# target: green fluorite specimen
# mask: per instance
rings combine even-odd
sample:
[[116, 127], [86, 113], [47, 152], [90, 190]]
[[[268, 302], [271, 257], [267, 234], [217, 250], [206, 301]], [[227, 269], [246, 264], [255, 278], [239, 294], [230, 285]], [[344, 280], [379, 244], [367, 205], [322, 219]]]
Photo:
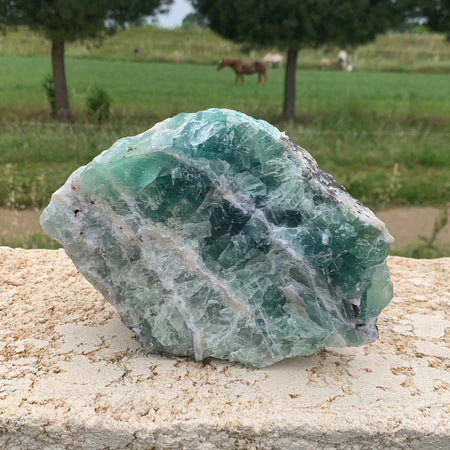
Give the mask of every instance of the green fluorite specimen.
[[40, 218], [43, 229], [62, 244], [78, 269], [118, 310], [124, 323], [133, 331], [143, 345], [159, 350], [201, 359], [209, 356], [261, 367], [291, 356], [309, 354], [324, 346], [353, 346], [373, 342], [377, 337], [376, 317], [392, 298], [392, 286], [385, 260], [393, 239], [375, 215], [353, 198], [326, 173], [320, 170], [312, 157], [270, 124], [231, 110], [211, 109], [193, 114], [181, 114], [160, 123], [140, 135], [121, 139], [87, 165], [76, 170], [55, 194]]

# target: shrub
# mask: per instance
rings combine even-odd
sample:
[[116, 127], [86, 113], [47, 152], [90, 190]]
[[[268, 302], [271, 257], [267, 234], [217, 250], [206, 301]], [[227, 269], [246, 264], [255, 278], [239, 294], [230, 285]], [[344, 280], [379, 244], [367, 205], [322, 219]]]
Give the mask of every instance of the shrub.
[[98, 86], [93, 86], [95, 87], [91, 88], [86, 98], [86, 104], [87, 112], [89, 119], [93, 122], [100, 123], [109, 120], [110, 108], [110, 99], [108, 94], [106, 90]]
[[52, 74], [48, 74], [45, 78], [42, 83], [42, 87], [44, 88], [49, 105], [51, 109], [51, 113], [52, 117], [56, 117], [55, 95], [54, 82]]

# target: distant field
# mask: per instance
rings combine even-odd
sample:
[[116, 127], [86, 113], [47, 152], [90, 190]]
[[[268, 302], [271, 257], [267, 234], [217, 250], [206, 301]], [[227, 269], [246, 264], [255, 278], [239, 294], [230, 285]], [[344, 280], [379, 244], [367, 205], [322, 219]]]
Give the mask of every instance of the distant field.
[[[284, 72], [276, 69], [270, 69], [268, 86], [258, 86], [255, 75], [247, 77], [245, 85], [234, 85], [234, 72], [227, 68], [219, 72], [213, 66], [181, 65], [158, 63], [144, 63], [67, 58], [66, 67], [70, 99], [75, 111], [83, 107], [88, 88], [96, 84], [105, 87], [111, 94], [115, 121], [122, 120], [126, 123], [159, 120], [181, 111], [194, 111], [211, 107], [232, 107], [269, 120], [277, 120], [281, 113]], [[395, 125], [422, 126], [441, 131], [450, 127], [450, 79], [447, 75], [437, 74], [352, 73], [321, 71], [297, 71], [297, 116], [304, 124], [337, 127], [346, 129], [350, 126], [359, 129], [381, 125], [388, 127]], [[0, 114], [3, 119], [17, 118], [31, 120], [39, 117], [47, 107], [42, 81], [50, 71], [50, 57], [0, 57]], [[84, 121], [81, 116], [79, 111], [77, 120]]]
[[[144, 63], [73, 58], [67, 58], [68, 85], [75, 116], [74, 124], [60, 124], [50, 120], [44, 92], [40, 84], [50, 68], [49, 57], [1, 56], [0, 61], [0, 206], [15, 207], [40, 207], [47, 203], [51, 194], [76, 167], [87, 162], [120, 137], [137, 133], [151, 127], [155, 122], [183, 111], [187, 112], [214, 107], [232, 108], [269, 121], [288, 133], [291, 139], [309, 150], [322, 168], [328, 171], [355, 196], [374, 209], [380, 209], [395, 205], [444, 205], [450, 198], [450, 85], [448, 75], [312, 71], [297, 71], [297, 122], [293, 125], [280, 123], [283, 83], [283, 71], [270, 70], [268, 86], [258, 86], [255, 77], [247, 77], [245, 85], [234, 86], [234, 74], [228, 69], [217, 72], [213, 66]], [[112, 101], [112, 115], [108, 124], [101, 126], [89, 124], [84, 109], [86, 92], [94, 83], [103, 86], [110, 94]]]
[[[155, 27], [141, 27], [123, 30], [105, 38], [102, 42], [74, 43], [67, 44], [67, 55], [73, 57], [131, 61], [136, 59], [133, 50], [137, 47], [140, 51], [139, 60], [149, 62], [185, 63], [215, 65], [219, 59], [227, 57], [258, 58], [269, 52], [278, 52], [277, 48], [269, 48], [244, 52], [241, 46], [221, 38], [208, 30], [189, 31], [180, 29], [168, 30]], [[450, 73], [450, 45], [441, 34], [427, 34], [423, 35], [390, 33], [379, 37], [372, 43], [353, 49], [346, 49], [352, 56], [356, 71], [383, 71], [437, 73]], [[50, 44], [40, 35], [23, 28], [16, 30], [9, 30], [6, 35], [0, 34], [0, 54], [6, 56], [33, 56], [50, 54]], [[335, 47], [315, 50], [305, 49], [300, 52], [298, 67], [304, 69], [319, 69], [321, 58], [335, 58], [339, 49]]]

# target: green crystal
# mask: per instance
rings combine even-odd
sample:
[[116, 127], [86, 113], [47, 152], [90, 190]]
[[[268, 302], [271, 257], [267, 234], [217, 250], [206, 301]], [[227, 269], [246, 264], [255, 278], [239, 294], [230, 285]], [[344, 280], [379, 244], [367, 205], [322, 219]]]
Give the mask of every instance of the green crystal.
[[312, 157], [270, 124], [231, 110], [211, 109], [193, 114], [181, 114], [160, 123], [142, 134], [121, 139], [87, 165], [79, 168], [54, 195], [40, 218], [43, 229], [61, 243], [78, 269], [118, 310], [124, 323], [133, 331], [141, 343], [157, 350], [201, 359], [210, 356], [261, 368], [287, 357], [309, 354], [324, 346], [354, 346], [373, 342], [378, 336], [376, 323], [379, 313], [389, 302], [393, 294], [386, 261], [392, 237], [374, 214], [349, 195], [330, 175], [320, 170]]

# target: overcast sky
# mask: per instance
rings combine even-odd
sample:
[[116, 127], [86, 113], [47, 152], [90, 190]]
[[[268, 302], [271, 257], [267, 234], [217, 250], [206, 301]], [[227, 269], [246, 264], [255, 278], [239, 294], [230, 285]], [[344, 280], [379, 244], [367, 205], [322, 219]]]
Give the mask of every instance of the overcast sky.
[[191, 3], [187, 0], [174, 0], [172, 5], [168, 14], [162, 15], [157, 16], [158, 20], [158, 25], [165, 28], [172, 28], [180, 26], [184, 17], [191, 12], [194, 12]]

